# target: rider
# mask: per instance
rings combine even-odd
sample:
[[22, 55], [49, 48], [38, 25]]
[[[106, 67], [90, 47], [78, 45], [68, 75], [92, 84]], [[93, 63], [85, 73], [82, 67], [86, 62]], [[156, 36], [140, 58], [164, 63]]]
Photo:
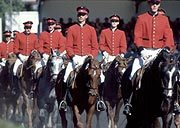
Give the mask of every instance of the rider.
[[20, 33], [18, 33], [17, 32], [16, 37], [14, 41], [14, 53], [17, 55], [17, 59], [15, 63], [13, 68], [14, 82], [15, 83], [17, 84], [18, 80], [17, 77], [17, 73], [16, 75], [18, 67], [26, 61], [27, 61], [28, 58], [32, 50], [36, 49], [37, 50], [39, 49], [38, 38], [36, 34], [35, 33], [31, 33], [31, 30], [33, 22], [32, 21], [28, 21], [23, 23], [24, 25], [24, 31]]
[[1, 66], [5, 66], [6, 62], [6, 58], [7, 58], [9, 53], [13, 53], [14, 51], [14, 43], [15, 42], [11, 41], [11, 34], [12, 32], [8, 30], [3, 32], [4, 40], [4, 41], [0, 43], [0, 64]]
[[110, 16], [111, 26], [109, 28], [102, 30], [101, 34], [100, 35], [100, 42], [99, 40], [100, 49], [102, 52], [104, 60], [105, 58], [105, 63], [113, 61], [116, 56], [117, 55], [121, 55], [119, 56], [124, 57], [124, 55], [126, 52], [127, 46], [126, 37], [124, 31], [120, 30], [117, 28], [119, 24], [120, 20], [120, 17], [118, 15], [114, 14], [115, 15]]
[[131, 96], [132, 92], [132, 78], [137, 70], [139, 69], [151, 61], [157, 56], [160, 51], [160, 49], [165, 48], [169, 50], [173, 50], [174, 46], [174, 44], [171, 34], [173, 34], [168, 32], [171, 31], [171, 30], [168, 19], [167, 17], [158, 13], [158, 10], [160, 6], [161, 2], [161, 0], [147, 0], [150, 10], [147, 12], [138, 16], [134, 32], [134, 42], [137, 47], [140, 56], [136, 58], [135, 59], [132, 66], [132, 70], [129, 76], [129, 80], [128, 80], [126, 85], [122, 86], [122, 92], [125, 106], [124, 109], [123, 113], [126, 115], [131, 115], [131, 111], [132, 107], [129, 103], [129, 100]]
[[[104, 64], [106, 64], [113, 61], [117, 55], [121, 55], [119, 56], [124, 57], [124, 55], [126, 52], [127, 46], [126, 37], [124, 31], [120, 30], [117, 28], [119, 24], [120, 20], [120, 17], [117, 15], [115, 14], [109, 17], [111, 26], [110, 27], [103, 30], [102, 31], [100, 35], [100, 39], [99, 43], [100, 49], [102, 52], [102, 53], [104, 60]], [[102, 88], [100, 92], [100, 96], [102, 96], [103, 86], [104, 80], [104, 76], [102, 72], [101, 74], [101, 88]]]
[[69, 27], [67, 34], [67, 42], [66, 47], [67, 53], [70, 58], [71, 61], [68, 64], [65, 73], [64, 78], [64, 82], [67, 83], [67, 79], [71, 71], [72, 71], [79, 66], [83, 64], [87, 56], [92, 56], [90, 57], [96, 58], [98, 54], [98, 44], [96, 32], [94, 27], [91, 26], [86, 23], [88, 17], [89, 11], [89, 9], [85, 7], [77, 7], [76, 12], [77, 10], [77, 18], [78, 22], [75, 24]]
[[56, 20], [53, 18], [47, 18], [47, 23], [48, 27], [46, 31], [41, 32], [39, 37], [40, 49], [41, 54], [42, 52], [43, 62], [44, 62], [43, 66], [46, 65], [47, 62], [50, 54], [51, 53], [51, 49], [56, 50], [57, 50], [62, 54], [59, 56], [64, 56], [66, 54], [65, 47], [65, 43], [63, 35], [57, 31], [55, 31], [56, 24]]

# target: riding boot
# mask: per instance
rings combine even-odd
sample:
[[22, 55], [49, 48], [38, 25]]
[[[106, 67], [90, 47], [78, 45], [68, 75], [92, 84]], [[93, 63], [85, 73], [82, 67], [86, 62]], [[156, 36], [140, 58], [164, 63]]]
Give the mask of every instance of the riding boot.
[[104, 83], [104, 82], [100, 84], [99, 89], [99, 97], [97, 98], [97, 102], [96, 107], [97, 111], [102, 111], [106, 110], [106, 106], [104, 102], [102, 97], [103, 97]]
[[128, 79], [129, 80], [125, 80], [127, 81], [123, 83], [121, 89], [122, 87], [122, 94], [124, 102], [124, 108], [123, 113], [128, 116], [130, 116], [132, 113], [131, 114], [132, 110], [132, 105], [130, 103], [130, 101], [129, 101], [132, 94], [132, 81]]

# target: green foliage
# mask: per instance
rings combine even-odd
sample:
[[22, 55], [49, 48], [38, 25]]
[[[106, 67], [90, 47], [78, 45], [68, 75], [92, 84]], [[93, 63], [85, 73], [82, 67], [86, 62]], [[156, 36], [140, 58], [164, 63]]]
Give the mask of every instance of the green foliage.
[[0, 17], [3, 17], [5, 12], [9, 12], [9, 14], [12, 10], [12, 12], [15, 11], [20, 11], [24, 10], [24, 2], [23, 4], [22, 0], [0, 0]]

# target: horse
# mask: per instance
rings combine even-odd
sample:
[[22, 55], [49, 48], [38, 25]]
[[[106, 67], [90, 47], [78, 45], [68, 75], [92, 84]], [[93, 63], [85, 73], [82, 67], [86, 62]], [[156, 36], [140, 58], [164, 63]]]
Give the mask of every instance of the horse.
[[[3, 96], [3, 102], [1, 102], [4, 108], [4, 119], [10, 119], [14, 121], [16, 121], [16, 113], [18, 109], [18, 99], [20, 95], [20, 90], [18, 84], [14, 83], [13, 80], [12, 72], [12, 68], [17, 58], [15, 54], [13, 53], [9, 53], [7, 59], [6, 57], [6, 62], [5, 66], [1, 67], [0, 76], [1, 89]], [[11, 112], [11, 107], [12, 109], [12, 115]]]
[[[41, 60], [41, 56], [39, 52], [37, 50], [33, 50], [30, 54], [27, 60], [28, 61], [22, 62], [24, 63], [20, 65], [17, 70], [17, 75], [18, 81], [20, 88], [21, 93], [23, 98], [23, 108], [24, 124], [27, 124], [29, 128], [33, 128], [34, 123], [32, 122], [35, 121], [37, 110], [38, 112], [37, 105], [37, 99], [34, 93], [34, 90], [36, 83], [34, 72], [36, 68], [36, 63]], [[26, 118], [25, 119], [25, 114], [27, 114], [28, 122], [29, 123], [26, 123], [24, 122]]]
[[[175, 101], [179, 104], [175, 104], [177, 105], [173, 107], [175, 107], [174, 114], [174, 123], [177, 128], [180, 128], [180, 105], [179, 107], [180, 101], [180, 94], [179, 96], [180, 92], [180, 69], [178, 69], [178, 75], [179, 73], [176, 85], [175, 96]], [[179, 52], [176, 52], [176, 53], [178, 57], [178, 62], [177, 60], [178, 66], [179, 68], [180, 66], [180, 61]]]
[[[156, 128], [161, 126], [159, 121], [159, 117], [163, 118], [162, 119], [163, 128], [170, 128], [170, 126], [172, 122], [172, 115], [173, 97], [174, 87], [176, 82], [175, 80], [177, 76], [178, 73], [176, 59], [173, 59], [171, 55], [167, 50], [163, 49], [162, 49], [156, 58], [143, 68], [138, 70], [134, 76], [132, 80], [133, 86], [129, 88], [133, 90], [133, 94], [131, 95], [132, 115], [127, 116], [127, 128], [135, 127], [138, 128]], [[132, 67], [130, 67], [132, 66], [128, 67], [123, 76], [122, 81], [122, 87], [124, 87], [128, 84], [126, 83], [129, 78], [130, 71]]]
[[[40, 128], [41, 126], [44, 127], [55, 127], [56, 123], [56, 120], [52, 120], [58, 118], [58, 114], [55, 114], [58, 113], [56, 110], [58, 111], [55, 104], [56, 103], [55, 86], [56, 80], [59, 73], [63, 68], [64, 60], [65, 58], [59, 55], [61, 54], [56, 50], [51, 50], [51, 53], [46, 66], [44, 67], [43, 68], [38, 81], [37, 91], [38, 93], [37, 98], [37, 102], [39, 110]], [[53, 113], [54, 112], [55, 110], [55, 113]]]
[[122, 56], [117, 55], [115, 59], [113, 61], [106, 64], [105, 78], [103, 94], [103, 97], [107, 107], [108, 126], [108, 128], [117, 128], [117, 125], [119, 120], [119, 116], [120, 110], [123, 104], [123, 102], [121, 90], [121, 80], [124, 72], [127, 66], [127, 59], [125, 58], [120, 57]]
[[[67, 103], [66, 105], [69, 105], [73, 112], [73, 121], [74, 127], [81, 128], [83, 128], [83, 124], [80, 119], [81, 115], [84, 111], [85, 109], [86, 113], [86, 126], [87, 128], [91, 128], [92, 126], [92, 118], [96, 108], [96, 105], [97, 97], [99, 97], [98, 90], [98, 86], [100, 83], [100, 75], [101, 71], [100, 64], [97, 60], [90, 57], [87, 57], [84, 62], [82, 66], [78, 67], [79, 68], [72, 72], [71, 73], [68, 81], [70, 81], [68, 85], [64, 83], [63, 82], [63, 78], [65, 70], [61, 71], [58, 77], [56, 86], [55, 91], [56, 89], [57, 100], [60, 105], [63, 102]], [[67, 128], [67, 121], [65, 113], [65, 111], [61, 108], [59, 111], [61, 116], [63, 128]], [[69, 103], [66, 98], [68, 98]]]

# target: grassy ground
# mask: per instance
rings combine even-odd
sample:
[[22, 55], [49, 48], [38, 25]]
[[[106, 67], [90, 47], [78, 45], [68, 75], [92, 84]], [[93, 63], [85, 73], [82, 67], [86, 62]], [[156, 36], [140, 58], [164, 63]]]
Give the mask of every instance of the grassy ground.
[[11, 122], [6, 121], [2, 120], [0, 120], [0, 128], [24, 128], [21, 126], [16, 125]]

